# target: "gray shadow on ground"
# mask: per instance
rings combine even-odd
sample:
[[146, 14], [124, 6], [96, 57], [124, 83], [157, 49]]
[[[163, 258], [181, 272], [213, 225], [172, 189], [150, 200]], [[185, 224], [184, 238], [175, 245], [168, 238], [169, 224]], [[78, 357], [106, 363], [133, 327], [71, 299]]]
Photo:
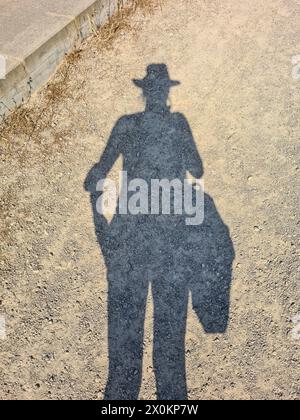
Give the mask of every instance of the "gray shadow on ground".
[[133, 81], [143, 90], [146, 101], [145, 112], [121, 117], [113, 129], [106, 148], [100, 160], [90, 171], [85, 182], [85, 189], [90, 193], [96, 236], [107, 266], [108, 282], [109, 374], [105, 395], [106, 400], [138, 400], [142, 377], [142, 363], [146, 304], [150, 283], [154, 305], [154, 341], [153, 362], [156, 378], [158, 400], [184, 400], [188, 399], [185, 362], [185, 341], [189, 292], [191, 293], [193, 308], [207, 334], [225, 333], [228, 325], [232, 274], [232, 263], [234, 259], [234, 250], [228, 227], [224, 224], [210, 196], [206, 194], [204, 199], [205, 211], [204, 223], [197, 226], [186, 226], [186, 215], [121, 215], [118, 208], [111, 223], [98, 213], [96, 206], [101, 193], [96, 191], [98, 180], [105, 179], [119, 156], [123, 157], [123, 171], [127, 171], [129, 182], [135, 178], [143, 179], [150, 185], [151, 179], [185, 180], [188, 171], [196, 178], [203, 177], [203, 166], [187, 121], [182, 114], [171, 112], [167, 104], [170, 87], [179, 83], [170, 81], [166, 64], [148, 66], [146, 79]]

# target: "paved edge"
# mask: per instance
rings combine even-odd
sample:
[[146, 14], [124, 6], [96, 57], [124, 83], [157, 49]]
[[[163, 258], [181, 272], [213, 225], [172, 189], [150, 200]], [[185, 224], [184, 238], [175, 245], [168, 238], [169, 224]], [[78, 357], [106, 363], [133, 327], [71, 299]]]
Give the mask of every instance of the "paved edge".
[[96, 0], [92, 5], [79, 13], [67, 23], [64, 27], [21, 61], [12, 60], [7, 56], [7, 65], [8, 69], [5, 79], [0, 80], [0, 121], [3, 119], [16, 108], [24, 103], [33, 93], [44, 85], [54, 73], [64, 59], [66, 54], [78, 47], [82, 41], [92, 34], [95, 27], [99, 28], [113, 15], [118, 6], [118, 0]]

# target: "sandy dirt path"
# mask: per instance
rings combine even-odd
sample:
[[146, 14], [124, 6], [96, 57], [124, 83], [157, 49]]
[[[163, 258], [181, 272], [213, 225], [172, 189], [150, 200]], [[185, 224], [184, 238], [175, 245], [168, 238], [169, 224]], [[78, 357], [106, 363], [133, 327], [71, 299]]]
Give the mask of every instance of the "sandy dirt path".
[[[0, 339], [0, 399], [20, 399], [92, 399], [103, 398], [108, 372], [107, 307], [107, 267], [96, 240], [88, 193], [84, 189], [84, 182], [90, 169], [99, 159], [117, 120], [122, 116], [143, 111], [144, 103], [140, 90], [132, 83], [132, 79], [142, 79], [150, 63], [166, 63], [172, 79], [181, 81], [181, 85], [171, 90], [170, 103], [173, 111], [183, 113], [190, 124], [204, 167], [206, 192], [212, 197], [224, 223], [228, 226], [235, 250], [231, 296], [230, 322], [225, 334], [205, 334], [189, 303], [185, 355], [189, 399], [298, 399], [300, 395], [299, 361], [299, 337], [296, 318], [300, 313], [299, 260], [299, 142], [300, 82], [292, 77], [292, 57], [300, 53], [300, 4], [294, 0], [239, 1], [233, 0], [166, 0], [150, 14], [138, 12], [128, 20], [134, 30], [125, 27], [119, 31], [110, 48], [104, 50], [94, 38], [85, 42], [80, 53], [73, 56], [49, 86], [31, 99], [29, 103], [0, 135], [1, 161], [1, 237], [0, 267], [1, 271], [0, 314], [6, 321], [6, 338]], [[153, 302], [149, 292], [145, 326], [143, 372], [140, 398], [157, 398], [152, 358]]]

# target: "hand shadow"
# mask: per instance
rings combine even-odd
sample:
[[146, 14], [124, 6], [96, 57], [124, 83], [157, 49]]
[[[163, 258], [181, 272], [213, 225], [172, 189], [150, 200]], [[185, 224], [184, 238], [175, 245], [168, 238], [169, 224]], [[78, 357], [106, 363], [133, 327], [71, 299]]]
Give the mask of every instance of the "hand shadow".
[[90, 192], [96, 235], [107, 266], [108, 281], [109, 374], [105, 395], [106, 400], [138, 400], [142, 377], [142, 363], [146, 304], [150, 283], [154, 305], [154, 341], [153, 362], [156, 378], [158, 400], [184, 400], [188, 399], [185, 362], [185, 341], [189, 292], [191, 293], [193, 307], [206, 333], [225, 333], [228, 325], [232, 268], [234, 250], [229, 231], [220, 216], [211, 197], [204, 195], [205, 216], [202, 225], [186, 226], [186, 215], [144, 215], [120, 214], [118, 207], [110, 225], [97, 210], [97, 202], [101, 193], [96, 191], [97, 182], [105, 178], [119, 156], [123, 157], [123, 171], [127, 171], [128, 183], [134, 179], [143, 179], [150, 185], [152, 179], [185, 180], [188, 172], [196, 178], [203, 177], [203, 166], [187, 121], [182, 114], [172, 113], [166, 105], [170, 87], [180, 83], [170, 81], [166, 64], [148, 66], [146, 78], [133, 82], [142, 89], [147, 102], [145, 112], [122, 117], [115, 126], [101, 159], [90, 171], [85, 182], [85, 189]]

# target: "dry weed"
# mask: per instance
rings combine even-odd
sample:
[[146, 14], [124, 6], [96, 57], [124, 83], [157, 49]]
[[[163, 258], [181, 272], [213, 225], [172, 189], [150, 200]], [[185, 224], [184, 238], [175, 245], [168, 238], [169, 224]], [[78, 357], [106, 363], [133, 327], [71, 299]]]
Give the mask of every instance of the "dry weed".
[[[70, 130], [67, 129], [58, 133], [52, 123], [54, 117], [59, 111], [59, 104], [65, 99], [74, 97], [72, 81], [72, 76], [76, 75], [76, 65], [81, 56], [81, 50], [76, 50], [67, 55], [65, 60], [51, 80], [45, 87], [40, 94], [39, 103], [32, 106], [30, 101], [18, 108], [8, 116], [0, 125], [0, 154], [10, 155], [12, 153], [22, 161], [24, 159], [28, 145], [32, 142], [42, 144], [42, 135], [46, 130], [50, 131], [56, 145], [64, 136], [70, 135]], [[157, 7], [161, 7], [161, 0], [129, 0], [126, 2], [119, 0], [117, 11], [104, 25], [97, 29], [92, 19], [90, 17], [90, 25], [94, 43], [99, 50], [112, 47], [114, 39], [122, 32], [135, 29], [132, 24], [130, 18], [137, 10], [141, 10], [145, 13], [152, 13]]]

